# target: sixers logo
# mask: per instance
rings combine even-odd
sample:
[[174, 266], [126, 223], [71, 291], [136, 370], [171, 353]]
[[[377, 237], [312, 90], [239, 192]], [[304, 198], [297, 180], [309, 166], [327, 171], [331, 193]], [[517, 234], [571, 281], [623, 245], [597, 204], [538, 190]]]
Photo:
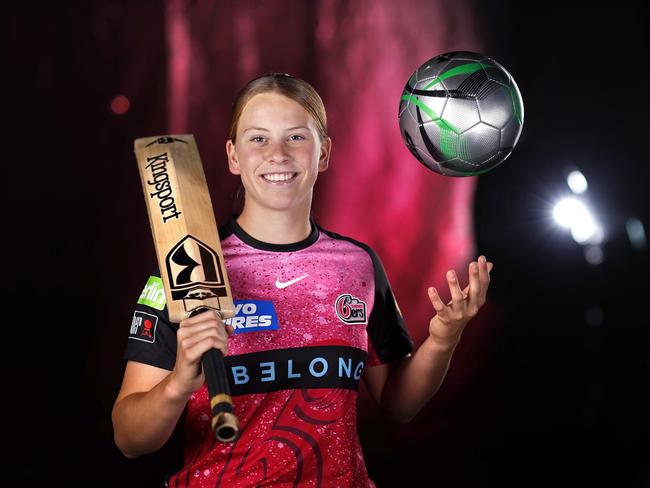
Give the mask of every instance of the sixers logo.
[[351, 324], [364, 324], [367, 322], [366, 309], [366, 303], [359, 299], [349, 294], [343, 294], [338, 296], [335, 305], [335, 310], [337, 315], [344, 323]]

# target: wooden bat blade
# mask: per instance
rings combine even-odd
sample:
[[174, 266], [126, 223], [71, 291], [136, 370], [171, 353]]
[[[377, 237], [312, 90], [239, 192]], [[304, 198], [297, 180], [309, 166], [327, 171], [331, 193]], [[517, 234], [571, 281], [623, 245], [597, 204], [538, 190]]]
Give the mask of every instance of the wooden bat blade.
[[134, 147], [162, 280], [164, 284], [170, 320], [177, 323], [188, 317], [193, 310], [207, 308], [219, 311], [224, 319], [234, 316], [235, 312], [212, 205], [198, 149], [193, 134], [168, 135], [136, 139]]
[[[162, 279], [165, 289], [169, 317], [172, 322], [177, 322], [208, 309], [218, 310], [222, 318], [234, 317], [235, 311], [212, 205], [199, 153], [193, 134], [169, 135], [136, 139], [134, 147]], [[238, 437], [240, 430], [238, 418], [234, 415], [223, 355], [219, 349], [211, 349], [204, 354], [201, 361], [211, 402], [212, 418], [212, 428], [217, 439], [223, 442], [231, 442]]]

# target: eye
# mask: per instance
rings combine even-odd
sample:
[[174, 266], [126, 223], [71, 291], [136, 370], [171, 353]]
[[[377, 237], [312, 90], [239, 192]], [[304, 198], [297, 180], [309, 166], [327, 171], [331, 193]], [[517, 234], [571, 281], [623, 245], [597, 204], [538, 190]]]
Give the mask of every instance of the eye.
[[292, 141], [298, 141], [305, 140], [305, 137], [299, 134], [294, 134], [289, 137], [289, 139]]
[[264, 137], [262, 136], [253, 136], [250, 140], [251, 142], [260, 143], [264, 142]]

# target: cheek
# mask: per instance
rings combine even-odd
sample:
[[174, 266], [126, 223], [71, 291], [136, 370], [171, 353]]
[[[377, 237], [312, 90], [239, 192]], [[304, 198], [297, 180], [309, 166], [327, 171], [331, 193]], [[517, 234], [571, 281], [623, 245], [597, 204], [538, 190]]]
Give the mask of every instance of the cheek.
[[304, 161], [308, 161], [312, 167], [317, 167], [320, 156], [319, 148], [314, 145], [308, 145], [310, 146], [305, 146], [298, 149], [298, 153], [296, 153], [296, 156], [299, 156], [300, 160]]

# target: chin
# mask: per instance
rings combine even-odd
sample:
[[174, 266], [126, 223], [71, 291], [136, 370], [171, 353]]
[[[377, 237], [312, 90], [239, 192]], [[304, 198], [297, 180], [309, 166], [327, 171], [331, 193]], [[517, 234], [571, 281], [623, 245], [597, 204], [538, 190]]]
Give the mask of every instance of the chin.
[[264, 207], [275, 211], [292, 211], [297, 210], [306, 206], [310, 206], [311, 202], [311, 198], [307, 199], [304, 198], [299, 200], [292, 198], [290, 199], [286, 198], [274, 198], [262, 203]]

